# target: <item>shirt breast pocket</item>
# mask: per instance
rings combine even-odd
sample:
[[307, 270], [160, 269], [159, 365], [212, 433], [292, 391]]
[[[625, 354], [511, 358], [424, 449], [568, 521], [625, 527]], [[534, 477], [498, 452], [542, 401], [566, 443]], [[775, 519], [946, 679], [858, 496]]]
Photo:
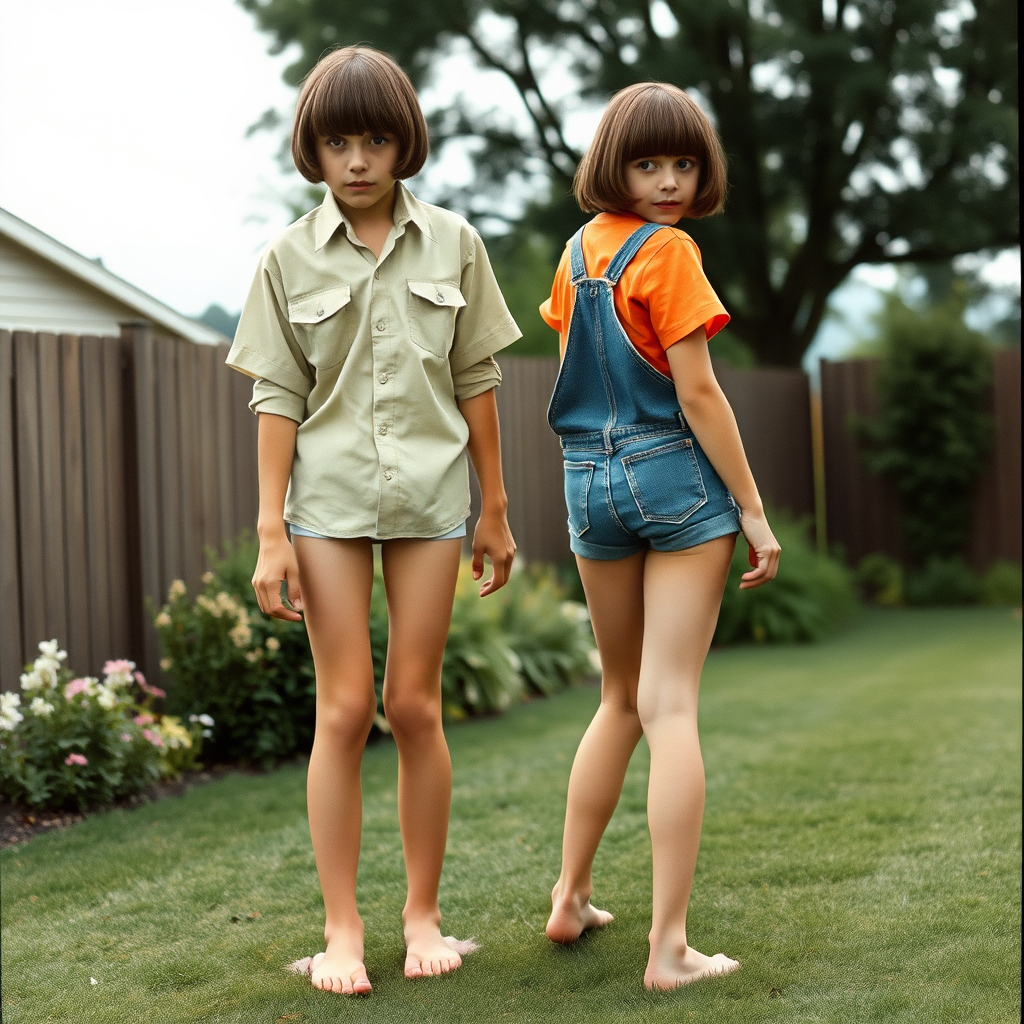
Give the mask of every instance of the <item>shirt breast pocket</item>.
[[408, 325], [410, 338], [415, 345], [440, 359], [446, 357], [452, 346], [456, 318], [459, 309], [465, 306], [466, 302], [459, 288], [451, 284], [425, 281], [411, 281], [407, 282], [409, 287]]
[[352, 343], [354, 332], [345, 308], [350, 302], [352, 292], [348, 283], [288, 301], [288, 318], [293, 327], [310, 363], [319, 370], [327, 369], [343, 361], [347, 355]]

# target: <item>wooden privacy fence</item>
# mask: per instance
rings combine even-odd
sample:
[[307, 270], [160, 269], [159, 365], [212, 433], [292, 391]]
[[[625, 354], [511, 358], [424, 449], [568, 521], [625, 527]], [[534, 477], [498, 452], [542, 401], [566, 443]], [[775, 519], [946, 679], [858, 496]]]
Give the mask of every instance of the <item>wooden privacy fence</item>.
[[200, 346], [178, 338], [155, 336], [145, 324], [125, 325], [119, 338], [0, 331], [0, 492], [0, 687], [15, 689], [22, 664], [34, 658], [38, 641], [56, 637], [67, 647], [71, 667], [95, 675], [107, 658], [130, 657], [151, 675], [159, 673], [156, 639], [145, 610], [145, 598], [161, 604], [172, 579], [181, 578], [194, 589], [204, 568], [204, 546], [220, 547], [256, 518], [255, 420], [246, 408], [250, 388], [242, 376], [224, 366], [227, 346]]
[[[858, 417], [872, 418], [877, 411], [874, 383], [880, 362], [867, 359], [821, 363], [821, 395], [823, 426], [827, 532], [829, 543], [841, 543], [848, 562], [854, 566], [865, 555], [880, 550], [901, 561], [905, 558], [899, 521], [899, 507], [893, 487], [867, 470], [850, 424]], [[984, 569], [996, 558], [1021, 563], [1021, 374], [1020, 347], [995, 350], [993, 387], [987, 403], [995, 425], [993, 444], [977, 486], [966, 558], [977, 569]]]

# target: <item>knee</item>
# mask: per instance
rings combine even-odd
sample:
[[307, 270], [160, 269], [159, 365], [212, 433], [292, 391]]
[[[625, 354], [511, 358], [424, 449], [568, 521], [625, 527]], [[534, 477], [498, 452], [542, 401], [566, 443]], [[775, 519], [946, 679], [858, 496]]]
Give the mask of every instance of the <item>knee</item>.
[[316, 730], [330, 735], [333, 739], [346, 745], [365, 743], [372, 725], [377, 708], [375, 695], [371, 687], [368, 692], [318, 701], [316, 723]]
[[658, 686], [644, 686], [642, 680], [636, 703], [639, 720], [645, 731], [650, 727], [670, 719], [681, 723], [690, 722], [696, 723], [697, 713], [696, 699], [691, 697], [684, 686], [675, 684]]
[[427, 733], [441, 727], [441, 712], [440, 701], [437, 695], [420, 691], [394, 693], [385, 683], [384, 694], [384, 711], [389, 724], [398, 741]]

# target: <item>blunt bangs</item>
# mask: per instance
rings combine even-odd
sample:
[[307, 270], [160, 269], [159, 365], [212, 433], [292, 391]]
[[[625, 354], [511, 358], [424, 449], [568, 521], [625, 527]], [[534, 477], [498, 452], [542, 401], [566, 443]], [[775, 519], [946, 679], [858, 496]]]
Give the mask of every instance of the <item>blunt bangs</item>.
[[695, 200], [685, 216], [699, 218], [721, 212], [727, 186], [725, 156], [716, 131], [698, 104], [682, 90], [668, 83], [637, 83], [614, 95], [601, 118], [592, 143], [577, 170], [573, 188], [579, 205], [586, 212], [627, 212], [633, 205], [625, 184], [625, 164], [642, 158], [658, 156], [693, 156], [700, 163], [700, 179]]
[[393, 172], [395, 178], [410, 178], [422, 168], [428, 153], [427, 127], [413, 86], [405, 73], [391, 57], [372, 48], [351, 46], [332, 52], [320, 61], [305, 80], [297, 105], [292, 137], [292, 154], [296, 167], [307, 180], [317, 183], [323, 180], [316, 151], [317, 137], [377, 133], [395, 135], [400, 153]]

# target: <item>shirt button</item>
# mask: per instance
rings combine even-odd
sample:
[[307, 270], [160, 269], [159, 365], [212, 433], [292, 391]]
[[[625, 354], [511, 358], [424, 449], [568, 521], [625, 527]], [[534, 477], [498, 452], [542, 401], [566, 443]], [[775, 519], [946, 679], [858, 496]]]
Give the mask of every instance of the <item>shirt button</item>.
[[439, 304], [444, 302], [444, 297], [442, 293], [438, 291], [436, 297], [436, 299]]
[[318, 307], [316, 311], [316, 316], [321, 317], [323, 316], [324, 311], [323, 307]]
[[374, 271], [374, 279], [379, 280], [380, 276], [380, 272], [379, 269]]
[[377, 322], [375, 326], [378, 332], [383, 332], [385, 329], [386, 323], [382, 320]]
[[387, 373], [381, 373], [378, 379], [380, 384], [385, 384], [388, 382], [389, 378]]
[[392, 478], [392, 474], [390, 470], [385, 470], [383, 474], [385, 480], [390, 481]]
[[387, 434], [388, 429], [386, 424], [381, 424], [378, 428], [378, 434], [382, 436]]

